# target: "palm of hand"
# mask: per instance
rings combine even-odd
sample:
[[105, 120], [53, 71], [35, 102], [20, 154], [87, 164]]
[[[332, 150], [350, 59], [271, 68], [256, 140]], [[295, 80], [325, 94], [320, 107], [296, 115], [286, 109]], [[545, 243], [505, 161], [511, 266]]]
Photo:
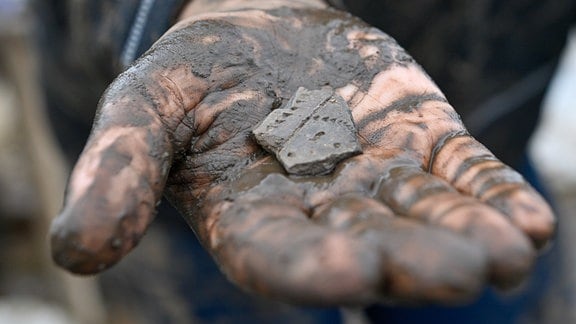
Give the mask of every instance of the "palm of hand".
[[[53, 225], [53, 246], [56, 262], [76, 273], [95, 273], [112, 265], [133, 248], [153, 218], [155, 206], [163, 192], [182, 213], [227, 275], [246, 289], [293, 302], [320, 304], [367, 303], [383, 297], [416, 301], [450, 301], [473, 296], [487, 280], [502, 286], [516, 281], [528, 272], [535, 254], [529, 238], [540, 245], [551, 236], [554, 221], [548, 206], [515, 172], [501, 164], [487, 150], [467, 134], [458, 117], [437, 88], [403, 50], [389, 37], [349, 16], [330, 10], [281, 9], [272, 11], [243, 11], [203, 16], [177, 25], [131, 68], [117, 79], [104, 96], [93, 133], [70, 181], [65, 209]], [[302, 86], [315, 90], [329, 84], [349, 102], [365, 153], [344, 161], [330, 176], [296, 177], [286, 175], [276, 161], [253, 141], [250, 130]]]

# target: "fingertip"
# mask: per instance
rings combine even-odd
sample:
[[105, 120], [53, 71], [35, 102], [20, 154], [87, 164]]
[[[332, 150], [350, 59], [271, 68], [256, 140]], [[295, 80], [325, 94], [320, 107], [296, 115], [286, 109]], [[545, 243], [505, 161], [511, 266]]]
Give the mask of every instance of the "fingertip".
[[421, 233], [426, 237], [425, 241], [413, 243], [419, 250], [404, 257], [413, 259], [406, 263], [399, 262], [407, 267], [399, 271], [390, 268], [391, 276], [388, 283], [393, 296], [399, 300], [403, 300], [448, 305], [464, 304], [473, 300], [480, 294], [488, 280], [488, 258], [483, 248], [476, 243], [443, 230], [433, 231], [428, 230], [428, 233]]
[[556, 218], [550, 208], [546, 208], [547, 210], [537, 213], [538, 217], [535, 221], [528, 222], [525, 224], [519, 224], [519, 227], [528, 235], [532, 242], [534, 247], [539, 251], [542, 251], [551, 242], [554, 237], [556, 232], [557, 224]]
[[509, 231], [507, 234], [507, 242], [500, 244], [497, 248], [492, 248], [490, 252], [491, 258], [490, 281], [497, 287], [503, 289], [508, 289], [516, 287], [526, 280], [532, 269], [535, 261], [536, 255], [535, 250], [529, 240], [523, 234], [518, 231]]
[[521, 230], [531, 241], [535, 249], [541, 250], [548, 244], [555, 234], [557, 223], [556, 218], [552, 210], [546, 201], [536, 192], [530, 188], [522, 188], [488, 199], [488, 203], [493, 206], [502, 211], [510, 217], [511, 222]]
[[506, 216], [491, 207], [473, 201], [458, 209], [453, 209], [452, 213], [444, 215], [441, 219], [443, 225], [456, 229], [483, 247], [487, 255], [489, 267], [488, 274], [490, 282], [498, 286], [513, 286], [523, 281], [531, 270], [535, 257], [535, 250], [527, 236], [518, 228], [509, 221]]
[[64, 269], [74, 274], [81, 275], [92, 275], [106, 270], [118, 261], [120, 257], [117, 257], [112, 260], [103, 260], [101, 252], [92, 251], [75, 240], [68, 235], [52, 235], [51, 241], [52, 253], [52, 258], [55, 264]]
[[50, 239], [52, 259], [59, 266], [75, 274], [82, 275], [92, 275], [103, 271], [109, 268], [115, 264], [132, 249], [136, 242], [123, 239], [118, 235], [114, 235], [109, 228], [103, 227], [93, 223], [79, 223], [83, 220], [88, 220], [73, 214], [78, 211], [73, 208], [64, 209], [64, 210], [53, 222], [50, 229]]

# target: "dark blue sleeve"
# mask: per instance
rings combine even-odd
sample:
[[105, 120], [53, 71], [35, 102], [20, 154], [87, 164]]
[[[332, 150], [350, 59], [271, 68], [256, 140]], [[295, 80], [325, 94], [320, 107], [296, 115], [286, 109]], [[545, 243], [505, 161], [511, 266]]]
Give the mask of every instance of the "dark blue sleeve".
[[119, 61], [124, 68], [130, 65], [134, 60], [145, 52], [163, 33], [169, 29], [174, 22], [182, 7], [188, 1], [184, 0], [141, 0], [135, 10], [135, 14], [129, 26], [127, 35], [124, 41], [121, 53], [120, 54]]

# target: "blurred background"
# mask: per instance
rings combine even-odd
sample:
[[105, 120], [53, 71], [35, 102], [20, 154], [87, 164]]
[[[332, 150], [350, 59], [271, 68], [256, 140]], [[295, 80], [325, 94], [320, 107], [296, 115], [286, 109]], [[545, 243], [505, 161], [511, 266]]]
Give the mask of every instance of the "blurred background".
[[[100, 287], [96, 278], [77, 278], [55, 268], [49, 257], [47, 235], [50, 219], [58, 212], [68, 171], [47, 124], [43, 98], [38, 81], [38, 69], [34, 44], [31, 34], [34, 22], [25, 0], [0, 0], [0, 324], [23, 323], [38, 324], [95, 323], [131, 323], [130, 316], [123, 315], [103, 301]], [[556, 244], [561, 246], [561, 263], [559, 269], [553, 269], [554, 283], [547, 299], [545, 323], [576, 323], [576, 251], [570, 250], [576, 243], [576, 122], [576, 37], [572, 36], [547, 97], [539, 126], [531, 141], [530, 152], [551, 194], [551, 198], [560, 216], [559, 236]]]
[[38, 82], [38, 67], [32, 33], [34, 24], [28, 2], [23, 0], [0, 0], [0, 72], [0, 323], [38, 323], [55, 324], [78, 323], [105, 323], [105, 313], [94, 278], [76, 278], [56, 269], [48, 255], [47, 233], [50, 220], [60, 208], [67, 170], [46, 121], [43, 98]]

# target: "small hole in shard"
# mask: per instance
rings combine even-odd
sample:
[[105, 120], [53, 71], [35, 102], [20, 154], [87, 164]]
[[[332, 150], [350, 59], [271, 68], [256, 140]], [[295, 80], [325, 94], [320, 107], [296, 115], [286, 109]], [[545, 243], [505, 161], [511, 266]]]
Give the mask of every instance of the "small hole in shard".
[[341, 143], [334, 143], [334, 147], [336, 148], [340, 148], [341, 147]]
[[292, 152], [290, 152], [286, 154], [288, 155], [286, 156], [290, 157], [294, 156], [294, 153]]
[[319, 131], [321, 132], [316, 133], [312, 139], [313, 140], [317, 140], [321, 137], [325, 135], [325, 132], [323, 131]]
[[282, 99], [280, 98], [275, 98], [272, 104], [272, 110], [274, 110], [282, 106]]

